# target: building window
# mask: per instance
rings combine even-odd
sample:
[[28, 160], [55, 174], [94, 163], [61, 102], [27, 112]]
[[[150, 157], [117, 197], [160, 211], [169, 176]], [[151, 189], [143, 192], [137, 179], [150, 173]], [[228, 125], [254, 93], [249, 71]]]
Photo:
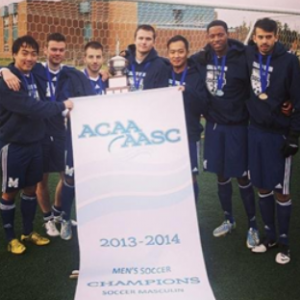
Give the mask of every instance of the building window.
[[175, 25], [181, 25], [183, 22], [183, 10], [181, 9], [173, 9], [173, 13], [174, 21]]
[[13, 41], [15, 41], [18, 37], [18, 15], [13, 15], [13, 22], [12, 33]]
[[9, 19], [7, 16], [5, 19], [4, 17], [4, 22], [3, 35], [4, 47], [4, 51], [9, 51], [9, 45], [8, 47], [9, 37]]
[[92, 28], [91, 23], [85, 23], [83, 31], [84, 39], [86, 42], [91, 40], [92, 36]]

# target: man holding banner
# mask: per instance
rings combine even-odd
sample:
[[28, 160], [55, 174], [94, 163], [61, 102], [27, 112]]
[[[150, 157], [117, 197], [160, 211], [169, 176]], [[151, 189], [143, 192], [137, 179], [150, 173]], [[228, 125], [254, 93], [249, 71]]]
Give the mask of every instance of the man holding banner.
[[197, 203], [199, 192], [197, 180], [197, 176], [199, 173], [199, 168], [198, 159], [200, 155], [200, 137], [203, 127], [200, 122], [200, 118], [201, 114], [204, 114], [204, 102], [205, 98], [201, 95], [204, 85], [202, 80], [199, 75], [198, 65], [189, 60], [188, 61], [189, 45], [187, 39], [182, 36], [178, 35], [171, 38], [167, 43], [168, 55], [172, 68], [170, 71], [169, 82], [169, 86], [180, 86], [184, 87], [183, 95], [184, 99], [185, 116], [189, 141], [189, 150], [195, 198]]

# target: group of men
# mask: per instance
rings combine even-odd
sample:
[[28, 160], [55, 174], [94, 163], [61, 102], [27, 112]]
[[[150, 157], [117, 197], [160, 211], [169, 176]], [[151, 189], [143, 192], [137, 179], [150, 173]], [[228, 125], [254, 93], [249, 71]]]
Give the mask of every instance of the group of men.
[[[291, 158], [298, 150], [298, 140], [300, 133], [300, 69], [298, 59], [292, 54], [288, 53], [277, 40], [277, 23], [266, 17], [256, 22], [253, 35], [253, 45], [246, 46], [235, 40], [229, 39], [227, 24], [219, 20], [212, 21], [207, 27], [207, 45], [199, 52], [189, 57], [189, 43], [185, 37], [178, 35], [171, 38], [167, 43], [168, 59], [159, 57], [154, 47], [156, 36], [154, 28], [149, 25], [141, 25], [135, 30], [134, 42], [123, 54], [128, 59], [127, 75], [130, 91], [142, 90], [173, 86], [178, 86], [183, 93], [192, 174], [196, 201], [199, 193], [197, 181], [200, 134], [204, 130], [199, 121], [201, 115], [205, 116], [204, 169], [217, 175], [218, 194], [225, 219], [212, 233], [216, 238], [232, 232], [236, 225], [232, 211], [232, 176], [237, 179], [248, 220], [246, 245], [255, 253], [262, 253], [279, 245], [280, 249], [276, 256], [276, 263], [285, 264], [290, 261], [288, 233], [291, 210], [291, 198], [289, 190], [291, 169]], [[60, 33], [50, 34], [44, 50], [47, 60], [45, 64], [37, 64], [38, 45], [32, 37], [26, 36], [17, 39], [12, 48], [14, 63], [7, 69], [2, 69], [2, 80], [0, 84], [0, 135], [2, 159], [3, 191], [0, 208], [9, 251], [17, 255], [25, 252], [25, 245], [16, 238], [13, 227], [15, 205], [14, 199], [17, 192], [22, 188], [21, 207], [23, 222], [21, 241], [30, 241], [37, 245], [49, 244], [49, 240], [34, 232], [32, 227], [37, 199], [44, 216], [46, 232], [49, 236], [59, 236], [68, 241], [72, 236], [70, 215], [74, 192], [74, 171], [69, 117], [69, 111], [73, 106], [70, 97], [104, 94], [108, 84], [102, 77], [100, 70], [103, 62], [103, 46], [95, 41], [87, 43], [84, 50], [85, 70], [81, 72], [73, 68], [62, 65], [66, 47], [66, 40]], [[260, 242], [256, 221], [255, 197], [252, 184], [258, 189], [259, 205], [267, 236]], [[60, 172], [60, 180], [57, 186], [54, 204], [51, 208], [48, 184], [48, 177], [50, 172]], [[275, 221], [275, 209], [277, 213], [279, 236], [277, 240]], [[59, 233], [56, 226], [57, 221], [62, 225]]]

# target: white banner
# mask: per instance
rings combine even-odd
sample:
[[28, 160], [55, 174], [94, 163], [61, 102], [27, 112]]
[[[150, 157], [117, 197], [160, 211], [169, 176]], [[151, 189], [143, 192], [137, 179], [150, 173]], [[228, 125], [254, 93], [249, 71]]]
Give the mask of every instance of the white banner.
[[80, 273], [75, 300], [117, 299], [126, 300], [142, 299], [161, 300], [185, 300], [214, 299], [207, 277], [200, 242], [192, 183], [182, 95], [175, 87], [155, 90], [115, 95], [74, 99], [75, 107], [71, 114], [75, 170], [77, 215], [80, 246]]

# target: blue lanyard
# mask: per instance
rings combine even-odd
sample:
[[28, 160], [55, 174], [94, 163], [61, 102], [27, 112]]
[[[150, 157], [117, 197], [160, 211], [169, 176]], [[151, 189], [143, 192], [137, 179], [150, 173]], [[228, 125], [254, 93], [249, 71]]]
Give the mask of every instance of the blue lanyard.
[[[180, 81], [180, 86], [182, 86], [185, 81], [185, 80], [187, 73], [188, 68], [186, 66], [182, 74]], [[172, 86], [176, 86], [175, 81], [175, 73], [173, 69], [172, 71]]]
[[267, 60], [266, 64], [265, 73], [263, 69], [263, 64], [262, 59], [263, 57], [260, 52], [259, 54], [259, 58], [260, 72], [260, 78], [262, 93], [264, 93], [266, 91], [267, 87], [267, 80], [269, 68], [270, 67], [271, 55], [269, 55], [267, 56]]
[[[91, 79], [90, 78], [86, 69], [84, 69], [84, 73], [89, 80], [92, 88], [97, 95], [97, 92], [95, 88], [95, 85], [93, 84]], [[102, 91], [104, 90], [103, 83], [100, 76], [99, 77], [97, 81], [96, 79], [96, 83], [98, 83], [100, 87], [100, 93], [102, 96]]]
[[[225, 54], [222, 58], [221, 67], [221, 71], [219, 75], [217, 77], [217, 90], [222, 90], [223, 76], [224, 76], [226, 60], [226, 56]], [[218, 55], [214, 54], [214, 62], [216, 70], [220, 69], [219, 68], [219, 65], [217, 56]]]
[[136, 74], [135, 67], [134, 63], [131, 64], [131, 68], [133, 73], [134, 87], [135, 85], [136, 90], [139, 90], [140, 83], [144, 73], [150, 65], [150, 62], [148, 62], [144, 67], [139, 77], [137, 78]]
[[[29, 91], [29, 96], [35, 101], [37, 100], [35, 96], [37, 91], [34, 80], [32, 73], [30, 73], [29, 78], [27, 77], [23, 74], [21, 74], [23, 79], [25, 82], [28, 93]], [[28, 80], [30, 78], [32, 90], [29, 89], [29, 85]]]
[[[48, 66], [47, 64], [46, 66], [46, 72], [48, 80], [50, 92], [51, 97], [50, 95], [51, 102], [52, 101], [56, 101], [55, 91], [53, 90], [52, 81], [53, 83]], [[56, 89], [58, 85], [58, 82], [61, 70], [57, 73], [56, 78], [57, 78], [56, 81]]]

